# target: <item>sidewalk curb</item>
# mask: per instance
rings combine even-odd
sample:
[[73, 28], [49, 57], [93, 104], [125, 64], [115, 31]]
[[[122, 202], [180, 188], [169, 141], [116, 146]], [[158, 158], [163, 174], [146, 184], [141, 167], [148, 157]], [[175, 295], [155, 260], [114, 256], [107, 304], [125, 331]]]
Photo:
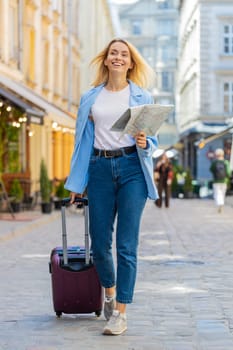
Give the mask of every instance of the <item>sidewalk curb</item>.
[[225, 202], [227, 206], [233, 207], [233, 196], [227, 196]]
[[0, 237], [0, 244], [4, 242], [8, 241], [14, 238], [27, 234], [34, 229], [38, 227], [49, 223], [55, 220], [60, 216], [60, 212], [57, 213], [55, 212], [47, 216], [43, 216], [40, 218], [35, 219], [34, 221], [26, 224], [25, 225], [24, 227], [21, 227], [17, 229], [13, 228], [11, 232], [4, 234]]

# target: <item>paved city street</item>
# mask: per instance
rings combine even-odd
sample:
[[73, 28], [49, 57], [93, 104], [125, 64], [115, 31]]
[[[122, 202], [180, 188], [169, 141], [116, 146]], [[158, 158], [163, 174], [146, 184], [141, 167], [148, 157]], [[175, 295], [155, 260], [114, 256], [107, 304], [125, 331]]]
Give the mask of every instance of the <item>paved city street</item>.
[[[152, 201], [148, 201], [143, 217], [139, 250], [138, 273], [134, 303], [128, 307], [128, 331], [120, 336], [103, 336], [101, 332], [105, 322], [103, 315], [98, 318], [94, 315], [63, 315], [60, 319], [56, 318], [52, 305], [50, 277], [48, 263], [51, 248], [61, 244], [61, 227], [60, 212], [54, 211], [51, 215], [23, 212], [21, 221], [6, 220], [0, 219], [1, 278], [0, 301], [0, 350], [76, 350], [80, 349], [117, 350], [233, 350], [233, 205], [227, 205], [222, 213], [218, 214], [212, 199], [173, 199], [169, 209], [157, 209]], [[69, 236], [69, 244], [83, 243], [83, 214], [72, 209], [67, 210], [67, 221]]]

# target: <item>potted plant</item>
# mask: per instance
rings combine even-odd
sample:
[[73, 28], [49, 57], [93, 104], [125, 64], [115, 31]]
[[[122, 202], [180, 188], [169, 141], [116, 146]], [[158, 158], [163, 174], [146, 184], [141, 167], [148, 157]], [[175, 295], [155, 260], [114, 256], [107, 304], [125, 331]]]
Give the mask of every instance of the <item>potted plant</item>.
[[40, 187], [41, 201], [41, 205], [42, 213], [51, 213], [52, 210], [51, 193], [52, 192], [51, 183], [48, 177], [48, 174], [46, 165], [44, 160], [42, 158], [40, 166]]
[[190, 169], [187, 169], [185, 177], [184, 186], [184, 194], [185, 198], [193, 198], [193, 190], [192, 177]]
[[66, 183], [63, 180], [59, 182], [59, 183], [55, 189], [54, 208], [58, 210], [61, 209], [61, 200], [66, 197], [69, 197], [69, 191], [65, 189], [64, 184]]
[[9, 193], [9, 195], [11, 198], [11, 206], [13, 211], [15, 212], [19, 212], [21, 208], [21, 204], [24, 196], [23, 189], [18, 179], [14, 179], [12, 182]]
[[173, 168], [173, 178], [171, 187], [172, 197], [175, 198], [179, 198], [183, 193], [183, 170], [182, 166], [178, 165], [174, 165]]

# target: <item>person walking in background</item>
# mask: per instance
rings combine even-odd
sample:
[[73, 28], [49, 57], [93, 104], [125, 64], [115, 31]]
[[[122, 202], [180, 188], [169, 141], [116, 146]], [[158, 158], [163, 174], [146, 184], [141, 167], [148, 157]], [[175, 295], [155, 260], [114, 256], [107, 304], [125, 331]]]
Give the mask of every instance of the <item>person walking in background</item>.
[[212, 172], [213, 176], [213, 195], [216, 205], [218, 207], [218, 211], [220, 214], [222, 210], [225, 203], [225, 199], [227, 187], [227, 184], [231, 173], [229, 161], [225, 160], [224, 157], [224, 150], [219, 148], [220, 149], [216, 149], [215, 154], [215, 159], [212, 163], [210, 167], [210, 171]]
[[171, 191], [171, 187], [173, 176], [173, 172], [172, 165], [169, 159], [166, 154], [167, 153], [163, 153], [161, 160], [159, 160], [156, 166], [155, 170], [155, 174], [158, 174], [154, 176], [155, 180], [157, 177], [157, 182], [159, 198], [155, 202], [156, 206], [160, 208], [162, 207], [163, 199], [163, 193], [164, 191], [165, 199], [165, 207], [168, 208], [170, 203]]
[[[115, 39], [91, 61], [97, 68], [97, 74], [91, 89], [81, 98], [76, 127], [75, 147], [71, 163], [71, 169], [65, 187], [71, 191], [71, 203], [87, 189], [89, 204], [90, 232], [94, 262], [102, 285], [105, 289], [104, 314], [108, 321], [103, 331], [104, 334], [118, 335], [127, 330], [126, 307], [133, 299], [137, 265], [137, 250], [141, 215], [148, 197], [155, 200], [159, 197], [153, 179], [153, 164], [152, 155], [157, 148], [157, 139], [152, 135], [147, 135], [139, 130], [137, 134], [133, 137], [128, 134], [119, 139], [119, 133], [110, 131], [111, 126], [130, 106], [134, 106], [154, 103], [151, 94], [145, 89], [153, 71], [147, 64], [133, 45], [123, 39]], [[112, 239], [114, 222], [117, 216], [116, 235], [117, 265], [115, 270], [112, 252]]]

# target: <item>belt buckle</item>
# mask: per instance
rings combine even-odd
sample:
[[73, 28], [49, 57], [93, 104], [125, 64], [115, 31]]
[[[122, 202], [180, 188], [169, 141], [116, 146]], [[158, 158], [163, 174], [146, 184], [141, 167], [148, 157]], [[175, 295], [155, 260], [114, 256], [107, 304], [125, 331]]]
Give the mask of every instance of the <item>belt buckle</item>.
[[103, 150], [104, 154], [104, 157], [107, 158], [112, 158], [111, 154], [109, 157], [107, 154], [108, 151], [107, 150]]

